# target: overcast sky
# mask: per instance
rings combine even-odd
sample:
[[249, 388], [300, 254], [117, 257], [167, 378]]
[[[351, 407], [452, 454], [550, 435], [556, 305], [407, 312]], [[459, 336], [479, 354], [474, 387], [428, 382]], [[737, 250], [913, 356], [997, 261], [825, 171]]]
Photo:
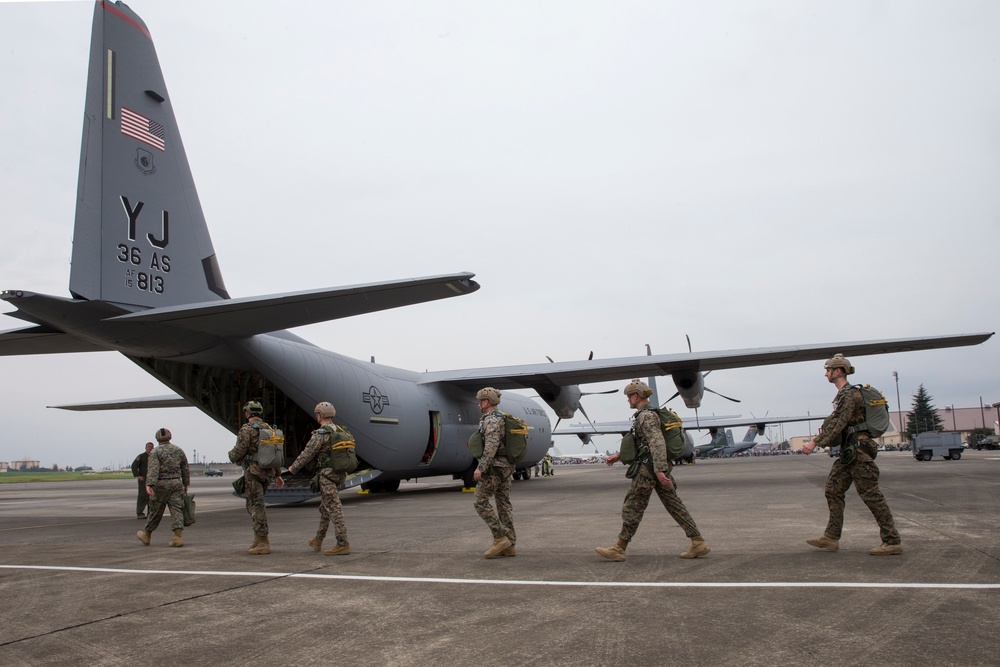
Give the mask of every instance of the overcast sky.
[[[153, 37], [229, 294], [239, 297], [463, 271], [474, 272], [483, 289], [469, 296], [306, 327], [295, 333], [339, 353], [413, 370], [435, 370], [601, 357], [686, 351], [685, 333], [698, 351], [997, 330], [1000, 207], [1000, 4], [994, 1], [626, 2], [305, 1], [292, 4], [212, 0], [131, 1]], [[88, 2], [0, 3], [0, 230], [0, 287], [66, 296], [93, 3]], [[45, 409], [49, 405], [161, 394], [168, 390], [121, 356], [104, 353], [0, 358], [0, 459], [99, 467], [129, 463], [159, 426], [169, 426], [187, 452], [221, 461], [235, 437], [193, 409], [84, 413]], [[938, 407], [1000, 402], [1000, 341], [973, 348], [858, 358], [856, 380], [879, 386], [896, 409], [895, 369], [904, 410], [922, 382]], [[706, 393], [704, 414], [827, 414], [834, 393], [818, 362], [712, 373], [706, 385], [743, 401], [740, 406]], [[630, 413], [621, 394], [584, 399], [594, 420], [623, 419]], [[561, 451], [580, 451], [576, 439], [565, 438]], [[19, 328], [19, 320], [1, 317], [0, 329]], [[806, 433], [807, 426], [790, 425], [784, 435]], [[623, 381], [584, 390], [624, 387]]]

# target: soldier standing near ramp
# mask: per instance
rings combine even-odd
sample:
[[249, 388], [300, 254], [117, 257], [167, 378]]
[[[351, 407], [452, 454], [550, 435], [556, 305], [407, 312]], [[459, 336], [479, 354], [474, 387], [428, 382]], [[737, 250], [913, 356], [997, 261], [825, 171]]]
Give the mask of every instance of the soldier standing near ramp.
[[[501, 393], [493, 387], [485, 387], [476, 394], [482, 415], [479, 429], [483, 437], [483, 452], [473, 476], [478, 483], [475, 491], [474, 508], [489, 527], [494, 539], [492, 545], [483, 555], [489, 559], [505, 556], [516, 556], [516, 536], [513, 524], [513, 513], [510, 497], [514, 465], [508, 462], [504, 448], [505, 418], [498, 409]], [[496, 513], [490, 505], [490, 497], [496, 498]]]
[[190, 483], [188, 462], [185, 453], [178, 447], [170, 442], [171, 432], [165, 428], [160, 428], [155, 435], [158, 445], [149, 455], [146, 479], [146, 488], [149, 499], [148, 515], [145, 528], [136, 533], [137, 538], [147, 547], [150, 543], [150, 536], [158, 526], [166, 507], [170, 509], [173, 537], [168, 546], [173, 547], [182, 547], [184, 543], [182, 538], [183, 524], [183, 496]]
[[310, 539], [308, 543], [315, 551], [320, 551], [332, 517], [337, 545], [325, 551], [325, 555], [347, 555], [351, 553], [342, 506], [338, 493], [339, 487], [344, 484], [348, 473], [336, 472], [325, 464], [331, 463], [328, 457], [331, 445], [331, 428], [336, 428], [333, 424], [333, 417], [337, 414], [334, 406], [328, 402], [321, 402], [315, 406], [315, 417], [321, 428], [313, 432], [311, 438], [304, 449], [288, 469], [289, 474], [295, 474], [311, 461], [316, 460], [319, 468], [319, 482], [321, 497], [320, 513], [321, 517], [319, 527], [314, 538]]
[[262, 469], [259, 463], [253, 460], [259, 446], [260, 434], [259, 428], [268, 426], [262, 419], [263, 407], [258, 401], [249, 401], [243, 409], [247, 423], [242, 426], [238, 432], [236, 445], [228, 454], [230, 462], [243, 464], [246, 500], [246, 507], [252, 518], [254, 540], [247, 553], [253, 555], [263, 555], [270, 554], [267, 519], [264, 498], [264, 494], [271, 481], [275, 481], [277, 489], [283, 488], [284, 483], [280, 476], [276, 476], [274, 470]]
[[[603, 557], [613, 561], [624, 561], [626, 548], [636, 532], [646, 509], [651, 495], [654, 490], [665, 508], [692, 541], [690, 549], [680, 554], [681, 558], [696, 558], [710, 552], [710, 548], [701, 535], [695, 523], [675, 490], [675, 484], [671, 475], [672, 466], [667, 453], [665, 440], [659, 417], [647, 400], [653, 393], [648, 384], [634, 378], [624, 390], [630, 406], [637, 411], [632, 417], [633, 423], [632, 432], [637, 444], [644, 443], [649, 452], [647, 459], [638, 465], [622, 509], [623, 526], [616, 544], [607, 548], [595, 548], [596, 552]], [[611, 466], [621, 458], [619, 453], [606, 458], [606, 465]]]
[[803, 445], [802, 452], [809, 455], [816, 447], [842, 446], [840, 456], [835, 460], [827, 479], [825, 493], [829, 509], [828, 525], [820, 538], [806, 540], [812, 546], [834, 552], [838, 550], [843, 524], [846, 491], [854, 484], [860, 497], [872, 513], [880, 529], [882, 544], [868, 553], [878, 556], [902, 554], [901, 541], [890, 510], [878, 484], [879, 470], [874, 461], [877, 451], [876, 445], [865, 430], [853, 432], [852, 426], [865, 422], [864, 401], [860, 390], [850, 385], [846, 377], [856, 370], [843, 355], [838, 354], [824, 363], [827, 380], [839, 389], [834, 401], [834, 411], [825, 421], [817, 437]]

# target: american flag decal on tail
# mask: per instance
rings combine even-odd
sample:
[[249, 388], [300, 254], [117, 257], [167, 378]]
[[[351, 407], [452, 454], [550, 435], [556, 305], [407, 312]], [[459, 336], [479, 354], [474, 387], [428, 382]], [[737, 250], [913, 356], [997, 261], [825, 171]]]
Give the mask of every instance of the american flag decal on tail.
[[121, 107], [121, 133], [154, 147], [165, 152], [165, 134], [164, 127], [158, 123], [125, 107]]

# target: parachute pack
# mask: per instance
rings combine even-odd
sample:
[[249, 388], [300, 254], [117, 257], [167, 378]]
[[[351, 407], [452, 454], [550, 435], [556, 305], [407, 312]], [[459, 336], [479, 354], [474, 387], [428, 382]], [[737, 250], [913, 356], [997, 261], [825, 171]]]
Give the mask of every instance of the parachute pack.
[[850, 426], [846, 430], [849, 435], [860, 431], [867, 431], [874, 439], [881, 436], [891, 427], [887, 400], [879, 390], [869, 385], [860, 385], [852, 385], [861, 392], [864, 404], [865, 418], [863, 422]]
[[327, 433], [330, 438], [328, 448], [317, 457], [318, 461], [317, 468], [330, 468], [337, 473], [351, 473], [359, 466], [356, 454], [356, 444], [352, 435], [343, 428], [333, 424], [326, 424], [319, 430]]
[[259, 464], [261, 469], [280, 471], [284, 464], [284, 434], [280, 429], [276, 429], [263, 422], [249, 424], [259, 433], [259, 441], [257, 449], [251, 459]]
[[[504, 418], [504, 438], [502, 443], [507, 461], [512, 464], [520, 462], [526, 456], [528, 428], [526, 422], [510, 414], [500, 411], [500, 413]], [[482, 432], [477, 429], [469, 439], [469, 449], [472, 456], [477, 459], [482, 458], [485, 443]]]
[[[684, 452], [684, 439], [681, 420], [678, 415], [668, 408], [659, 408], [654, 410], [659, 419], [664, 432], [664, 436], [668, 458], [672, 461], [676, 461], [682, 457]], [[640, 456], [639, 446], [634, 434], [630, 432], [623, 438], [620, 448], [620, 459], [625, 464], [630, 464]]]

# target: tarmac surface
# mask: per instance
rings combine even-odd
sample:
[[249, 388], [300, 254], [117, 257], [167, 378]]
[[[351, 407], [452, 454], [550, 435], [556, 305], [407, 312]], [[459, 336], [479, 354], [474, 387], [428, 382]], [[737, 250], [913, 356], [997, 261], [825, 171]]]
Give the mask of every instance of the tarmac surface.
[[144, 524], [134, 518], [135, 481], [0, 484], [0, 665], [179, 665], [266, 663], [286, 665], [372, 664], [379, 665], [997, 665], [1000, 652], [1000, 452], [967, 452], [960, 461], [916, 462], [906, 452], [880, 454], [881, 483], [904, 543], [902, 556], [872, 558], [867, 551], [879, 543], [877, 526], [854, 490], [848, 492], [844, 534], [837, 554], [813, 549], [804, 540], [821, 535], [828, 514], [822, 488], [832, 460], [823, 454], [704, 461], [674, 470], [682, 497], [713, 551], [693, 561], [676, 556], [690, 543], [654, 497], [624, 563], [604, 561], [592, 549], [613, 544], [620, 528], [620, 507], [628, 486], [623, 465], [556, 466], [556, 476], [513, 483], [518, 556], [487, 561], [482, 555], [492, 538], [458, 483], [444, 478], [403, 483], [398, 493], [361, 496], [354, 489], [343, 493], [352, 554], [328, 557], [308, 547], [318, 522], [318, 500], [295, 506], [269, 506], [271, 556], [246, 555], [253, 534], [242, 500], [231, 495], [232, 467], [223, 478], [194, 477], [191, 485], [198, 507], [197, 523], [184, 531], [185, 547], [167, 548], [171, 534], [166, 516], [147, 548], [134, 535]]

